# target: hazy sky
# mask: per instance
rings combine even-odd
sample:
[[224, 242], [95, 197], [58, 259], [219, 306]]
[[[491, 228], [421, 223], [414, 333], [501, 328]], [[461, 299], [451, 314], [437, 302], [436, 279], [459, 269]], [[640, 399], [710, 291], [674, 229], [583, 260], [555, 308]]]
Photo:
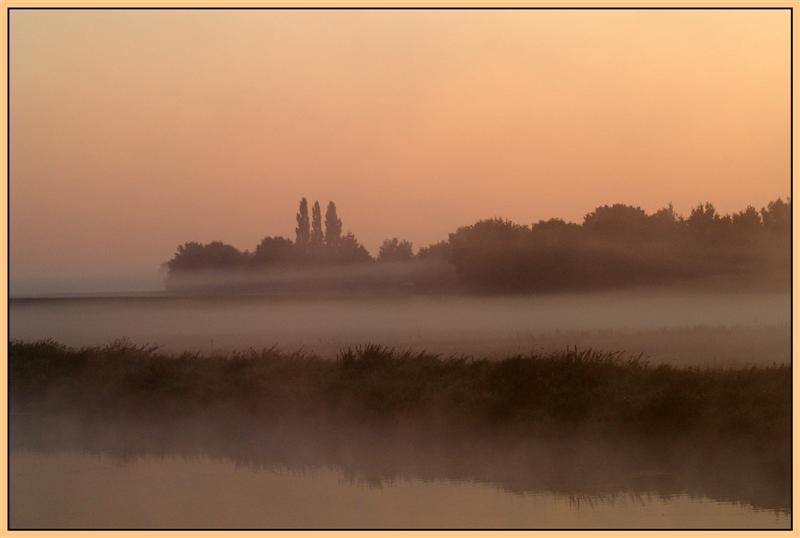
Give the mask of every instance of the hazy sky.
[[789, 11], [19, 11], [11, 13], [11, 278], [106, 273], [153, 273], [182, 241], [219, 239], [251, 250], [264, 235], [294, 235], [297, 199], [336, 200], [344, 224], [374, 253], [383, 238], [400, 235], [421, 246], [444, 238], [457, 227], [494, 215], [526, 223], [557, 216], [576, 221], [597, 205], [619, 201], [653, 210], [672, 202], [682, 214], [697, 202], [711, 200], [724, 212], [789, 195]]

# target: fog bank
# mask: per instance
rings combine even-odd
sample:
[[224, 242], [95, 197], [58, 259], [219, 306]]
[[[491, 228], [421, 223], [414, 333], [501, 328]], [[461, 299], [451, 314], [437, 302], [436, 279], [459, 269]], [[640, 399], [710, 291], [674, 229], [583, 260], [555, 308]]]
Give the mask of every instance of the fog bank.
[[33, 340], [52, 338], [69, 345], [100, 345], [125, 336], [135, 342], [160, 344], [170, 351], [256, 348], [275, 345], [289, 351], [301, 348], [328, 357], [347, 345], [369, 342], [439, 353], [493, 356], [577, 346], [645, 354], [656, 360], [684, 364], [735, 364], [787, 362], [789, 350], [789, 296], [781, 293], [758, 293], [642, 292], [629, 291], [609, 293], [549, 294], [512, 297], [413, 296], [356, 298], [198, 298], [162, 297], [11, 300], [11, 339]]

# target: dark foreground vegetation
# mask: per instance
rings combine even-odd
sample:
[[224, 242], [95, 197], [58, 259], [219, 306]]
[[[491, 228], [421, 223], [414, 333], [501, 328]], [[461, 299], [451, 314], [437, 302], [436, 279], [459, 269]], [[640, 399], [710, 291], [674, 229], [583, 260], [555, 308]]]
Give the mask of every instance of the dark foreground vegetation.
[[311, 218], [305, 197], [299, 206], [295, 239], [270, 236], [263, 239], [251, 253], [216, 240], [207, 244], [191, 242], [180, 245], [167, 265], [167, 287], [172, 291], [227, 290], [299, 293], [327, 291], [401, 291], [507, 293], [596, 289], [698, 282], [736, 288], [747, 286], [787, 288], [789, 281], [791, 210], [789, 202], [779, 199], [758, 210], [750, 206], [736, 213], [721, 215], [710, 202], [696, 206], [686, 217], [677, 214], [671, 205], [651, 214], [638, 207], [622, 204], [604, 205], [585, 215], [582, 223], [572, 223], [556, 218], [527, 225], [494, 218], [456, 229], [447, 239], [414, 252], [412, 242], [396, 238], [386, 239], [374, 258], [352, 233], [343, 234], [335, 203], [328, 203], [324, 223], [320, 206], [315, 201]]
[[748, 439], [758, 443], [786, 443], [789, 433], [790, 379], [788, 366], [756, 367], [744, 369], [706, 369], [651, 366], [637, 357], [628, 358], [616, 353], [571, 350], [543, 355], [515, 356], [495, 361], [467, 358], [445, 358], [424, 353], [403, 353], [372, 344], [342, 351], [336, 360], [326, 360], [300, 352], [286, 353], [273, 349], [219, 355], [187, 353], [169, 355], [152, 348], [119, 341], [103, 347], [69, 348], [51, 341], [29, 343], [13, 342], [10, 347], [10, 391], [12, 412], [70, 411], [97, 416], [151, 415], [186, 417], [221, 411], [267, 418], [286, 416], [340, 416], [369, 421], [405, 420], [519, 428], [532, 432], [583, 430], [674, 436], [699, 432], [722, 439]]
[[787, 366], [734, 369], [706, 369], [651, 366], [639, 358], [613, 353], [573, 350], [537, 356], [516, 356], [496, 361], [404, 353], [372, 345], [342, 351], [335, 361], [272, 349], [225, 354], [165, 354], [155, 348], [119, 341], [103, 347], [69, 348], [52, 341], [10, 344], [10, 449], [52, 452], [69, 450], [110, 455], [124, 460], [155, 455], [208, 456], [266, 469], [338, 468], [351, 478], [377, 484], [399, 478], [476, 480], [514, 491], [564, 493], [579, 502], [601, 502], [619, 495], [665, 495], [685, 493], [785, 512], [790, 509], [790, 374]]

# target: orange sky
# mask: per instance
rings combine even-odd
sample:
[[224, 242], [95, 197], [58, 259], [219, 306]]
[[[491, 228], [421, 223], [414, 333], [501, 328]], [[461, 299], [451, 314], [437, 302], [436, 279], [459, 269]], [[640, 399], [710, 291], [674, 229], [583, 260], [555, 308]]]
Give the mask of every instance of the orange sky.
[[789, 11], [44, 11], [11, 12], [11, 278], [91, 272], [153, 272], [182, 241], [219, 239], [251, 250], [263, 235], [293, 235], [297, 199], [336, 200], [344, 223], [374, 253], [382, 238], [400, 236], [420, 246], [443, 238], [457, 227], [497, 215], [525, 224], [557, 215], [575, 221], [599, 204], [621, 201], [653, 210], [672, 202], [682, 214], [699, 201], [710, 200], [725, 212], [789, 195]]

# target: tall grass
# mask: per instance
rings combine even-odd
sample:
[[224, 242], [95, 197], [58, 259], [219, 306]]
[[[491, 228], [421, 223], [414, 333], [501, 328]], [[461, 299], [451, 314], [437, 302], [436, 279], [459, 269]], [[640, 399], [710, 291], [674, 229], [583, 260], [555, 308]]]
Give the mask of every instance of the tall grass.
[[326, 360], [301, 351], [286, 352], [273, 348], [225, 353], [164, 353], [156, 346], [141, 346], [122, 340], [104, 346], [71, 348], [49, 340], [9, 344], [11, 413], [70, 412], [95, 416], [137, 415], [184, 416], [234, 412], [266, 417], [300, 413], [341, 415], [366, 420], [436, 420], [450, 423], [507, 426], [535, 431], [587, 428], [654, 435], [695, 432], [732, 438], [759, 439], [764, 442], [789, 439], [790, 375], [788, 366], [753, 367], [744, 369], [678, 368], [664, 365], [652, 366], [638, 356], [592, 350], [570, 349], [554, 353], [509, 356], [501, 360], [440, 356], [423, 352], [400, 351], [373, 344], [343, 349], [335, 360]]

